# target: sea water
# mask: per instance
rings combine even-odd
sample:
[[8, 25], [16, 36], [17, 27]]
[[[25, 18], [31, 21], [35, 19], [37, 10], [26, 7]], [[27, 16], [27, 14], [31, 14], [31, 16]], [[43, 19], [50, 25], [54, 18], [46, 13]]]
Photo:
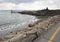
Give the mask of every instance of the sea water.
[[35, 21], [36, 20], [37, 20], [35, 16], [28, 15], [24, 15], [17, 13], [11, 13], [11, 11], [9, 10], [0, 10], [0, 38], [3, 37], [11, 32], [13, 32], [17, 30], [21, 29], [27, 26], [28, 26], [28, 24]]

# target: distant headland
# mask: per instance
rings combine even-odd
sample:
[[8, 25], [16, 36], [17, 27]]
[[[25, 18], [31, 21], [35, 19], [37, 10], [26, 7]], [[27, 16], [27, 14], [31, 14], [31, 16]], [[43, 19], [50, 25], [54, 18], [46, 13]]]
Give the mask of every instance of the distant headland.
[[60, 15], [60, 9], [58, 10], [59, 9], [53, 10], [49, 10], [48, 7], [45, 9], [34, 11], [25, 11], [27, 10], [19, 12], [18, 13], [30, 15], [41, 16], [49, 16]]

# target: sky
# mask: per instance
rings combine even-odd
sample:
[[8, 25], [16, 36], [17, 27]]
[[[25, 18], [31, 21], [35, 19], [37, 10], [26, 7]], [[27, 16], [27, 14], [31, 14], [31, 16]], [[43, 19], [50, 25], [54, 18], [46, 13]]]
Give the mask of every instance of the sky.
[[60, 9], [60, 0], [0, 0], [0, 10], [39, 10], [43, 9], [47, 7], [50, 9]]

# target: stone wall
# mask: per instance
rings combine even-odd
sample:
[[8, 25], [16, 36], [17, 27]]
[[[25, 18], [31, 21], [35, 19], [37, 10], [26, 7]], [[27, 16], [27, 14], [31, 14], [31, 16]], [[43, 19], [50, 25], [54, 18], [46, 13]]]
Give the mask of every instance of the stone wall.
[[44, 33], [48, 31], [52, 25], [53, 25], [59, 21], [60, 21], [59, 18], [60, 20], [60, 16], [52, 16], [54, 17], [50, 17], [46, 20], [42, 22], [40, 22], [33, 26], [23, 29], [19, 30], [15, 32], [13, 32], [1, 39], [0, 42], [32, 42], [37, 38], [42, 35], [44, 35]]

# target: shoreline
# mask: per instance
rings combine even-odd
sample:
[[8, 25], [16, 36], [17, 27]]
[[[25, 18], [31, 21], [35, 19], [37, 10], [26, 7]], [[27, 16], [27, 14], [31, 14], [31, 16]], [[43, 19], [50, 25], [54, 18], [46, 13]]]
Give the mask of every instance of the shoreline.
[[60, 21], [59, 18], [60, 20], [60, 16], [55, 16], [51, 17], [44, 21], [38, 23], [34, 26], [25, 28], [26, 29], [18, 30], [17, 32], [13, 32], [6, 36], [4, 36], [6, 37], [2, 39], [1, 42], [32, 42], [33, 41], [41, 35], [42, 35], [42, 33], [46, 32], [50, 29], [52, 29], [50, 27], [52, 26], [59, 21]]
[[[21, 29], [27, 28], [29, 23], [30, 25], [31, 23], [32, 21], [32, 23], [37, 21], [37, 19], [36, 19], [34, 20], [33, 20], [28, 23], [24, 23], [16, 25], [12, 25], [11, 27], [9, 26], [5, 28], [6, 27], [2, 28], [1, 27], [0, 34], [0, 39], [5, 37], [5, 36], [10, 34], [11, 32], [15, 32]], [[17, 26], [18, 26], [18, 27], [17, 28]]]

